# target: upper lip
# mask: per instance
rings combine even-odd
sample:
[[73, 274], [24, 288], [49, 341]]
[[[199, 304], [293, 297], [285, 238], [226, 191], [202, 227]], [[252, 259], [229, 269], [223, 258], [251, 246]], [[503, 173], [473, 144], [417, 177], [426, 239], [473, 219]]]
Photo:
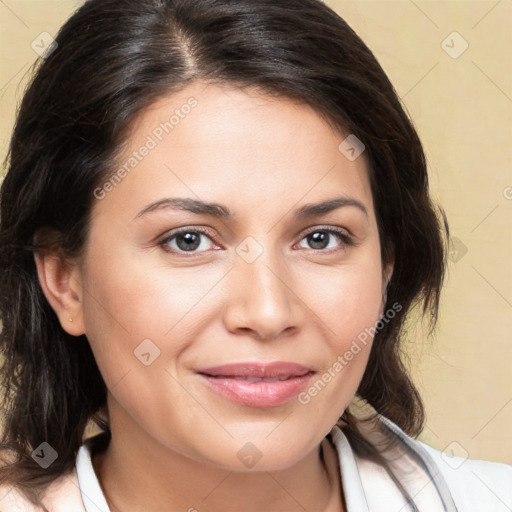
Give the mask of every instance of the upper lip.
[[295, 377], [304, 375], [312, 371], [310, 367], [290, 362], [283, 362], [282, 361], [265, 364], [254, 362], [245, 362], [226, 364], [220, 366], [198, 369], [198, 373], [214, 376], [237, 377], [281, 378], [284, 377]]

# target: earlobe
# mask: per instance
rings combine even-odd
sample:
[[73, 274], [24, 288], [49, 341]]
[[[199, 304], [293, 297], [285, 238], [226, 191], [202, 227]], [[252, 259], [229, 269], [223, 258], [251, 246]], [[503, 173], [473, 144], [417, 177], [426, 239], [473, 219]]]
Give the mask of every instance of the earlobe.
[[75, 336], [79, 336], [85, 333], [83, 317], [82, 298], [82, 291], [79, 270], [77, 266], [70, 265], [54, 254], [42, 253], [36, 253], [34, 257], [37, 269], [39, 281], [43, 292], [50, 305], [57, 315], [63, 329], [69, 334]]

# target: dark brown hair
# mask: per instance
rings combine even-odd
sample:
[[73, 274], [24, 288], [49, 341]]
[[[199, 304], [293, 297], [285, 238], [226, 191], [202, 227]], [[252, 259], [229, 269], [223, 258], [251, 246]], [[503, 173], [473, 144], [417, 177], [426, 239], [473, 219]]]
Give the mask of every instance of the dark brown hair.
[[[424, 407], [401, 359], [401, 330], [407, 314], [413, 305], [421, 305], [434, 329], [446, 260], [443, 232], [449, 231], [443, 214], [441, 223], [429, 199], [426, 161], [419, 138], [388, 78], [370, 50], [342, 18], [318, 0], [89, 0], [69, 19], [56, 36], [57, 48], [39, 63], [21, 104], [6, 161], [8, 169], [0, 194], [0, 313], [3, 324], [0, 347], [4, 361], [2, 371], [4, 428], [0, 449], [14, 458], [0, 469], [0, 482], [12, 482], [22, 489], [33, 503], [38, 503], [45, 486], [73, 467], [89, 419], [107, 430], [109, 422], [102, 420], [106, 404], [106, 388], [85, 335], [78, 338], [67, 335], [43, 294], [34, 264], [34, 251], [53, 250], [64, 258], [80, 255], [87, 241], [90, 216], [95, 199], [93, 191], [113, 173], [116, 156], [125, 141], [131, 120], [159, 97], [179, 91], [196, 80], [239, 87], [256, 87], [268, 93], [308, 104], [343, 133], [354, 134], [364, 143], [384, 262], [395, 259], [394, 272], [387, 290], [387, 304], [399, 304], [402, 308], [378, 330], [357, 395], [412, 436], [419, 434], [424, 421]], [[44, 470], [31, 457], [32, 450], [45, 440], [58, 452], [58, 459]], [[347, 430], [356, 435], [355, 419], [348, 410], [343, 414]]]

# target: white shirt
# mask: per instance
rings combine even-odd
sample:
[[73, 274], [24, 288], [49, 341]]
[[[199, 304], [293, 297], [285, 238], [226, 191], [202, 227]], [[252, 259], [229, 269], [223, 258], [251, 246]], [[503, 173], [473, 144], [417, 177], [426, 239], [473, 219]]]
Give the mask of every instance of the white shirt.
[[[413, 499], [418, 509], [423, 512], [512, 512], [512, 466], [506, 464], [468, 459], [446, 454], [406, 435], [402, 430], [389, 420], [380, 416], [379, 420], [385, 426], [395, 444], [386, 457], [395, 475]], [[383, 465], [358, 456], [352, 448], [345, 434], [338, 426], [334, 426], [327, 437], [332, 443], [338, 454], [341, 483], [348, 512], [406, 512], [413, 510], [386, 471]], [[88, 440], [80, 447], [73, 472], [62, 476], [49, 487], [44, 503], [51, 512], [110, 512], [109, 508], [91, 462], [91, 448], [103, 433]], [[5, 512], [37, 512], [36, 508], [20, 495], [16, 489], [0, 486], [0, 511]], [[372, 435], [374, 440], [380, 437]]]

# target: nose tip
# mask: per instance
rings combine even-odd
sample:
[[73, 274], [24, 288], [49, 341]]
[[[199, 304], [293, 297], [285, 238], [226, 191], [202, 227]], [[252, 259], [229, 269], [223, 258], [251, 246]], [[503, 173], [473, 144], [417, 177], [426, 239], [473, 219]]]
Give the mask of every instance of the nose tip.
[[250, 264], [245, 261], [239, 261], [232, 273], [232, 295], [228, 298], [224, 314], [224, 321], [227, 329], [233, 332], [251, 333], [256, 339], [267, 340], [274, 339], [286, 332], [291, 334], [297, 327], [297, 310], [296, 297], [292, 291], [291, 283], [285, 282], [291, 278], [285, 273], [279, 265], [279, 273], [274, 270], [277, 264], [271, 265], [268, 260], [260, 256]]

